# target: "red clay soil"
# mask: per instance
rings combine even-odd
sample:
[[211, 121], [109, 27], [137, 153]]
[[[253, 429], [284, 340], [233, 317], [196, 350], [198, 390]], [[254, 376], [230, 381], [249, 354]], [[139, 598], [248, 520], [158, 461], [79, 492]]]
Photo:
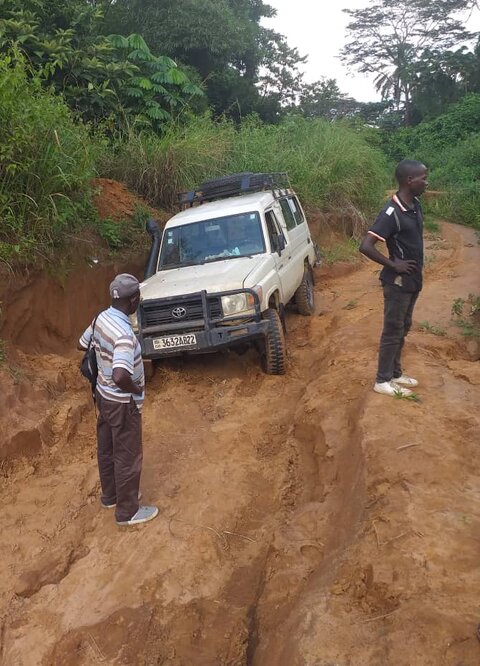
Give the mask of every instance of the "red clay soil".
[[99, 178], [92, 181], [95, 191], [93, 202], [101, 219], [111, 219], [117, 221], [124, 220], [132, 217], [137, 207], [141, 206], [145, 209], [149, 210], [155, 219], [163, 219], [166, 215], [151, 207], [142, 199], [134, 194], [122, 183], [109, 179]]
[[[95, 452], [95, 415], [74, 352], [18, 351], [17, 366], [5, 368], [1, 381], [5, 407], [0, 415], [0, 433], [8, 435], [21, 426], [32, 433], [23, 452], [12, 445], [1, 463], [0, 511], [0, 662], [4, 666], [335, 666], [477, 666], [480, 662], [480, 645], [476, 636], [479, 608], [480, 460], [478, 454], [480, 371], [478, 342], [464, 340], [451, 318], [452, 299], [479, 292], [480, 251], [473, 230], [443, 224], [441, 235], [428, 239], [426, 280], [405, 350], [406, 369], [420, 380], [419, 402], [392, 399], [372, 392], [382, 312], [377, 270], [373, 263], [358, 263], [355, 272], [318, 270], [316, 313], [308, 319], [288, 311], [288, 372], [283, 378], [263, 375], [256, 352], [223, 354], [162, 362], [148, 387], [144, 415], [144, 464], [141, 488], [146, 501], [160, 506], [160, 517], [141, 528], [123, 530], [115, 525], [112, 512], [100, 508]], [[66, 330], [50, 334], [73, 342], [87, 322], [83, 306]], [[46, 306], [56, 310], [38, 324], [52, 326], [65, 304], [56, 299]], [[446, 334], [434, 335], [418, 325], [427, 320]], [[38, 299], [45, 298], [46, 284], [30, 285]], [[107, 275], [98, 275], [97, 295], [106, 289]]]

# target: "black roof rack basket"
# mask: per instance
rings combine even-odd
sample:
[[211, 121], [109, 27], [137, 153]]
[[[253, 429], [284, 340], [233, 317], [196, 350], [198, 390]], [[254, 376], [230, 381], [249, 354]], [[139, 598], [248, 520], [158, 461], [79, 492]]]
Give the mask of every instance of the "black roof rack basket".
[[288, 176], [286, 172], [269, 173], [256, 173], [246, 172], [231, 175], [207, 181], [201, 184], [198, 189], [186, 192], [180, 192], [178, 196], [180, 207], [193, 206], [194, 203], [202, 203], [235, 196], [268, 190], [271, 190], [275, 196], [283, 196], [289, 192], [291, 188]]

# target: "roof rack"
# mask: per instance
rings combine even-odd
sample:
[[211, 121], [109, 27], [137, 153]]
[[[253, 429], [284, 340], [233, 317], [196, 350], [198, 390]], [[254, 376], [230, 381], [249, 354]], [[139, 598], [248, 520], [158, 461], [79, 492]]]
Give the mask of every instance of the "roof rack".
[[276, 199], [291, 193], [291, 188], [287, 172], [265, 173], [258, 173], [246, 172], [231, 175], [207, 181], [201, 184], [199, 188], [195, 190], [184, 192], [180, 192], [178, 196], [180, 206], [183, 208], [188, 206], [190, 207], [197, 203], [201, 203], [262, 191], [271, 190]]

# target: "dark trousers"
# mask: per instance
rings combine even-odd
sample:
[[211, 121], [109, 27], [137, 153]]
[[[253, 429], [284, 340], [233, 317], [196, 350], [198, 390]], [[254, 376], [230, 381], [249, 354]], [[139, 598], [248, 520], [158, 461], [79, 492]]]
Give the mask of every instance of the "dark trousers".
[[376, 382], [386, 382], [402, 375], [401, 356], [405, 338], [412, 325], [412, 314], [419, 292], [409, 293], [404, 291], [396, 285], [385, 284], [383, 288], [384, 296], [384, 319], [383, 330], [380, 343], [377, 378]]
[[97, 458], [102, 491], [102, 503], [107, 504], [116, 504], [116, 521], [126, 521], [134, 516], [139, 507], [138, 496], [143, 455], [142, 444], [141, 415], [132, 398], [130, 403], [121, 403], [105, 399], [97, 391], [96, 396], [98, 409], [97, 432]]

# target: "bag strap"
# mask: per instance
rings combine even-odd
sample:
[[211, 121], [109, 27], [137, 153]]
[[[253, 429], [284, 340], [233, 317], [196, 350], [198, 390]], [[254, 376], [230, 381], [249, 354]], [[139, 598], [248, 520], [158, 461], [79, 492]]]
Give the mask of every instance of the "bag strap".
[[95, 330], [95, 326], [99, 315], [101, 313], [97, 314], [93, 321], [92, 326], [92, 334], [88, 344], [87, 351], [89, 351], [93, 343]]

